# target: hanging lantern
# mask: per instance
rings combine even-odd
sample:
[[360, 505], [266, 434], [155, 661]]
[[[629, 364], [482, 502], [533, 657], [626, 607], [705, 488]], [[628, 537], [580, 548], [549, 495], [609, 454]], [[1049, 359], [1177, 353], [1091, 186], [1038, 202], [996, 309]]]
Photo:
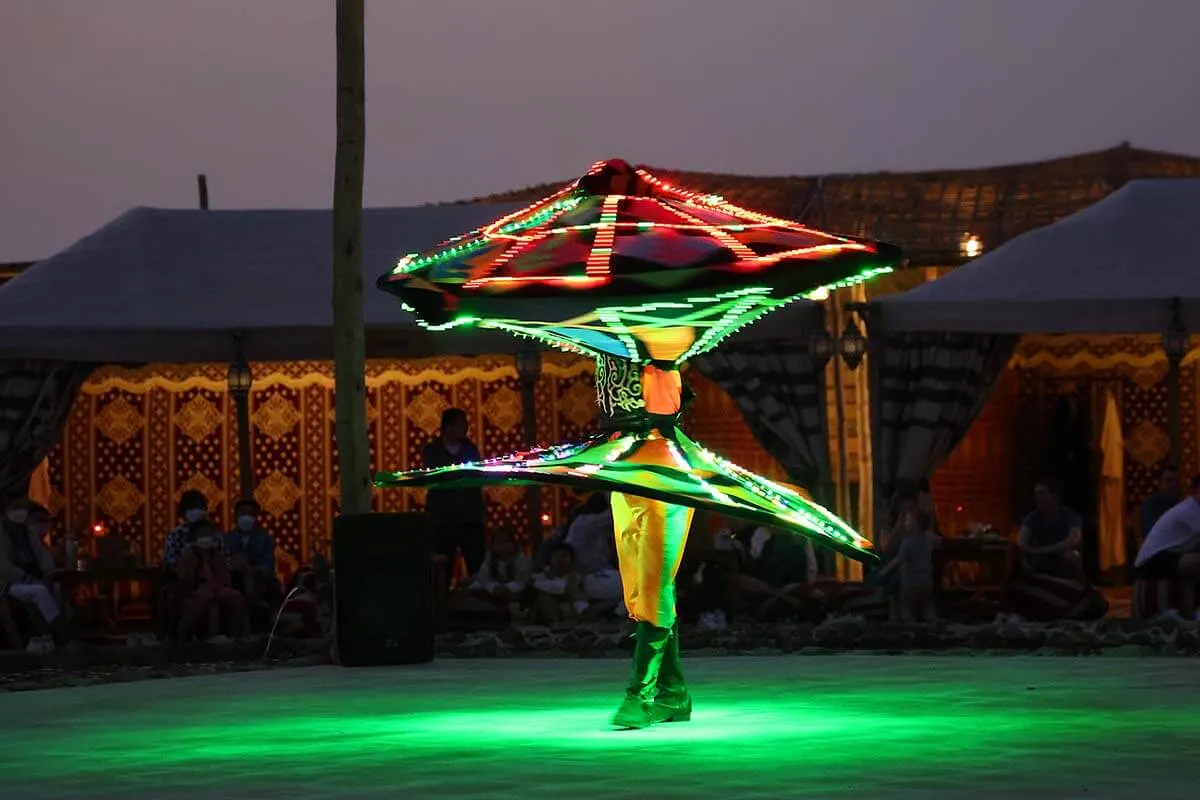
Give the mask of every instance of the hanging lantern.
[[854, 370], [861, 364], [867, 352], [868, 342], [866, 337], [862, 332], [854, 316], [850, 316], [840, 338], [840, 349], [842, 358], [849, 369]]
[[808, 344], [809, 353], [816, 369], [820, 371], [826, 367], [835, 354], [836, 344], [826, 329], [822, 326], [816, 329], [809, 335]]

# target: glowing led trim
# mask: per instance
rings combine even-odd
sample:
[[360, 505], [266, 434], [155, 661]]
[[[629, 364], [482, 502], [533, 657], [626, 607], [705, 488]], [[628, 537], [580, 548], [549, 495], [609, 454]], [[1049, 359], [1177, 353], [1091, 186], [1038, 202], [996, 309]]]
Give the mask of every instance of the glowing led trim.
[[600, 221], [593, 239], [592, 247], [586, 262], [586, 272], [590, 275], [607, 275], [609, 272], [616, 232], [615, 225], [617, 221], [619, 205], [623, 197], [616, 195], [605, 196], [601, 210]]
[[759, 257], [752, 249], [728, 233], [715, 226], [707, 225], [701, 220], [679, 209], [672, 208], [673, 212], [683, 217], [690, 220], [713, 238], [720, 242], [736, 256], [740, 259], [755, 259]]
[[[656, 188], [666, 193], [697, 204], [712, 207], [724, 211], [732, 216], [744, 217], [765, 223], [784, 226], [790, 229], [810, 230], [816, 234], [828, 237], [830, 234], [820, 231], [809, 229], [794, 222], [751, 211], [726, 201], [718, 195], [702, 195], [678, 188], [666, 182], [641, 168], [636, 168], [635, 172], [641, 177]], [[705, 198], [714, 198], [719, 202], [705, 202]]]

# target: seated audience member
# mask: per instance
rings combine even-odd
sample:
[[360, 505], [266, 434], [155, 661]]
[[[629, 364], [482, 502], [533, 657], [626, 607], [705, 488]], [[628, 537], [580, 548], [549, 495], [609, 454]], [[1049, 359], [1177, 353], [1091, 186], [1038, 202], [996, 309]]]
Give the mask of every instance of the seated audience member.
[[577, 517], [584, 512], [586, 501], [575, 506], [568, 512], [565, 521], [554, 528], [550, 535], [544, 538], [533, 554], [533, 568], [535, 572], [542, 572], [548, 567], [551, 555], [555, 547], [565, 541], [571, 526]]
[[924, 513], [916, 510], [907, 510], [902, 518], [899, 543], [895, 548], [895, 555], [880, 572], [880, 578], [893, 574], [899, 575], [899, 605], [902, 618], [908, 622], [931, 621], [935, 618], [932, 601], [933, 577], [932, 555], [933, 549], [933, 538], [930, 534], [931, 523]]
[[1162, 514], [1146, 535], [1135, 562], [1135, 574], [1139, 580], [1175, 580], [1200, 581], [1200, 474], [1192, 480], [1192, 494], [1188, 497]]
[[[165, 538], [162, 562], [167, 571], [174, 571], [185, 548], [196, 540], [195, 527], [207, 520], [208, 501], [204, 494], [196, 490], [187, 490], [182, 494], [178, 507], [178, 515], [181, 521]], [[223, 537], [218, 537], [216, 543], [217, 550], [223, 553], [224, 549]]]
[[280, 595], [275, 563], [276, 546], [270, 534], [260, 526], [258, 517], [260, 510], [257, 502], [251, 499], [242, 499], [235, 505], [235, 529], [224, 535], [224, 543], [235, 588], [239, 588], [252, 606], [274, 605]]
[[45, 509], [33, 507], [27, 499], [19, 497], [6, 500], [3, 505], [3, 517], [0, 521], [0, 602], [7, 602], [2, 598], [5, 594], [21, 601], [33, 604], [45, 625], [51, 632], [32, 637], [28, 645], [30, 652], [46, 653], [54, 648], [55, 639], [64, 644], [68, 638], [53, 578], [54, 563], [52, 555], [43, 542], [37, 519]]
[[1035, 510], [1026, 516], [1022, 523], [1018, 538], [1023, 560], [1023, 568], [1026, 572], [1078, 578], [1083, 574], [1080, 552], [1082, 545], [1082, 519], [1077, 513], [1061, 503], [1061, 484], [1053, 479], [1044, 479], [1035, 486]]
[[760, 526], [744, 528], [737, 536], [742, 556], [740, 571], [730, 577], [735, 595], [754, 617], [761, 620], [800, 615], [810, 611], [819, 595], [812, 585], [817, 579], [816, 557], [811, 542], [804, 537]]
[[472, 595], [493, 605], [505, 607], [514, 612], [519, 611], [517, 607], [529, 584], [532, 573], [532, 563], [530, 558], [519, 550], [515, 538], [509, 529], [499, 529], [493, 533], [491, 545], [476, 576], [467, 589]]
[[533, 584], [534, 592], [531, 614], [533, 622], [544, 625], [557, 625], [576, 621], [580, 615], [589, 605], [584, 596], [582, 579], [575, 569], [575, 552], [569, 544], [561, 543], [554, 547], [546, 570], [534, 576]]
[[616, 607], [622, 599], [622, 585], [619, 571], [616, 566], [615, 538], [612, 515], [607, 493], [596, 492], [587, 500], [568, 527], [564, 542], [573, 548], [576, 556], [576, 570], [583, 578], [583, 586], [586, 599], [593, 601], [599, 606]]
[[[177, 565], [176, 574], [183, 591], [183, 608], [179, 631], [180, 639], [187, 642], [204, 615], [220, 620], [222, 611], [228, 623], [228, 631], [233, 636], [243, 636], [248, 631], [245, 604], [241, 593], [232, 588], [227, 559], [217, 546], [220, 536], [215, 525], [202, 521], [194, 527], [195, 540], [184, 548]], [[230, 638], [222, 634], [219, 625], [210, 627], [210, 643], [225, 643]]]
[[1160, 476], [1159, 487], [1158, 491], [1144, 500], [1139, 508], [1140, 528], [1139, 532], [1143, 542], [1157, 522], [1167, 511], [1178, 504], [1182, 500], [1180, 473], [1177, 467], [1170, 465], [1165, 468]]

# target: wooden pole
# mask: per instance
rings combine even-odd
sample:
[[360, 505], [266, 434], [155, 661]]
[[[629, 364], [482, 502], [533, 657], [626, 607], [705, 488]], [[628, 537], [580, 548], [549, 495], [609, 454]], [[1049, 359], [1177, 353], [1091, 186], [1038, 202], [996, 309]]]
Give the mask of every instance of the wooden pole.
[[[253, 488], [253, 471], [249, 397], [251, 387], [247, 384], [235, 387], [232, 392], [235, 405], [238, 439], [240, 490], [239, 500], [250, 500], [254, 499]], [[243, 335], [239, 333], [234, 335], [235, 345], [235, 353], [233, 367], [241, 373], [244, 369], [246, 375], [252, 376], [249, 364], [245, 359], [243, 345]]]
[[359, 514], [370, 512], [369, 459], [365, 388], [365, 348], [362, 309], [362, 202], [364, 173], [365, 119], [364, 0], [336, 0], [337, 99], [336, 104], [337, 128], [333, 214], [333, 319], [335, 387], [335, 435], [338, 448], [340, 473], [340, 513]]
[[206, 175], [201, 174], [197, 176], [197, 181], [199, 204], [200, 210], [209, 210], [209, 198], [207, 180]]

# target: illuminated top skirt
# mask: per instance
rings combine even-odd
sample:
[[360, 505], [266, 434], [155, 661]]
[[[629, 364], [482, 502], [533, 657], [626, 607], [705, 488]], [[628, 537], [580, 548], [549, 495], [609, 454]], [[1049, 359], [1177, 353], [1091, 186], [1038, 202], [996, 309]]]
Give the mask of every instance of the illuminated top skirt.
[[567, 485], [581, 490], [617, 491], [791, 530], [855, 559], [872, 560], [871, 544], [837, 516], [791, 489], [734, 465], [689, 439], [676, 425], [688, 395], [677, 370], [686, 360], [711, 350], [732, 333], [796, 299], [824, 299], [832, 288], [855, 284], [892, 269], [901, 254], [894, 246], [825, 233], [734, 206], [718, 196], [688, 193], [622, 161], [606, 161], [546, 199], [423, 253], [405, 256], [378, 286], [398, 296], [426, 329], [434, 331], [475, 328], [506, 331], [597, 360], [596, 389], [603, 432], [583, 442], [555, 445], [470, 464], [377, 475], [379, 487], [465, 488], [500, 483]]

